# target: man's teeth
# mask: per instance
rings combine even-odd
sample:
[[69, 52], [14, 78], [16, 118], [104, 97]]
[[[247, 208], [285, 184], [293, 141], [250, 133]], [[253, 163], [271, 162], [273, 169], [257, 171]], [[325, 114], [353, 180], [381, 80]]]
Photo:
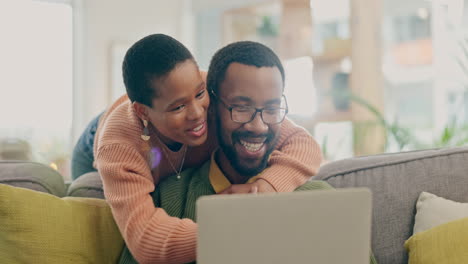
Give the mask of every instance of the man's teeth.
[[260, 150], [260, 149], [263, 145], [265, 143], [251, 143], [244, 141], [241, 140], [240, 142], [247, 150], [251, 152], [255, 152], [259, 150]]
[[192, 130], [192, 131], [197, 132], [201, 130], [203, 128], [204, 124], [202, 124], [200, 125]]

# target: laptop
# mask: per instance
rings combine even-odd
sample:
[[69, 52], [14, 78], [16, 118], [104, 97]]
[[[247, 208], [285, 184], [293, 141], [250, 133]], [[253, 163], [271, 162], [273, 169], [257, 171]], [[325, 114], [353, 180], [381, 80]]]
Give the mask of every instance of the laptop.
[[234, 263], [254, 263], [258, 264], [267, 263], [277, 263], [368, 264], [370, 253], [371, 205], [371, 191], [366, 188], [348, 188], [346, 189], [306, 191], [287, 193], [262, 194], [223, 195], [204, 196], [197, 201], [198, 240], [197, 247], [197, 263], [203, 264]]

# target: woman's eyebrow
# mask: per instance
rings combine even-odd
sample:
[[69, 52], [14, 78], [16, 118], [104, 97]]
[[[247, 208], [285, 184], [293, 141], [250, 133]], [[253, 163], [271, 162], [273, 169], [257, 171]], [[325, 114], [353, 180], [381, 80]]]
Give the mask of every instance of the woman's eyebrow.
[[[187, 100], [190, 97], [188, 96], [186, 97], [182, 97], [178, 98], [171, 102], [168, 106], [169, 108], [182, 102]], [[205, 85], [205, 82], [203, 81], [196, 86], [196, 90], [197, 90]]]

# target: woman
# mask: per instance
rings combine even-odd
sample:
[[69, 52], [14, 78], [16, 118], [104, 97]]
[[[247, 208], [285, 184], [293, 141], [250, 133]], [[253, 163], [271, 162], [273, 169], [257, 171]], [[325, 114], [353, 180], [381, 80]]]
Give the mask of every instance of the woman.
[[[208, 126], [209, 114], [209, 97], [205, 84], [205, 77], [200, 71], [190, 52], [180, 43], [171, 37], [160, 34], [154, 34], [146, 37], [135, 43], [126, 53], [123, 65], [123, 74], [127, 95], [119, 99], [96, 120], [80, 139], [79, 145], [86, 141], [94, 143], [95, 164], [102, 178], [106, 198], [128, 247], [138, 262], [177, 263], [190, 262], [195, 260], [196, 237], [197, 227], [193, 220], [170, 217], [163, 209], [155, 207], [151, 195], [159, 181], [168, 175], [179, 174], [184, 168], [197, 167], [209, 159], [212, 152], [217, 146], [216, 138]], [[280, 132], [289, 134], [279, 144], [287, 147], [276, 151], [272, 154], [269, 165], [254, 183], [233, 186], [225, 193], [248, 192], [253, 189], [261, 191], [291, 191], [302, 184], [316, 172], [321, 160], [320, 151], [314, 140], [302, 128], [291, 127]], [[77, 150], [74, 160], [78, 160], [81, 152]], [[307, 149], [307, 153], [298, 153], [298, 149]], [[84, 149], [77, 145], [76, 149]], [[87, 157], [92, 161], [94, 157]]]

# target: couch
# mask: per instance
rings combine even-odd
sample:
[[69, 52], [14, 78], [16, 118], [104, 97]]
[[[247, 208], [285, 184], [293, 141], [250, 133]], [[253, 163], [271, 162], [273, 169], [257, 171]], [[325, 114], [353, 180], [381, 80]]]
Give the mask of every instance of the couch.
[[22, 161], [0, 161], [0, 263], [36, 263], [59, 264], [92, 263], [117, 263], [124, 245], [122, 237], [116, 225], [109, 207], [103, 198], [102, 185], [98, 175], [84, 175], [83, 181], [77, 181], [70, 184], [64, 182], [62, 175], [48, 166], [34, 162]]
[[[421, 192], [425, 191], [457, 202], [468, 202], [468, 147], [437, 149], [358, 157], [332, 162], [323, 165], [314, 179], [326, 181], [336, 188], [363, 187], [369, 188], [373, 194], [372, 239], [372, 249], [379, 264], [401, 264], [408, 263], [408, 255], [403, 245], [412, 235], [416, 210], [416, 203]], [[36, 163], [20, 162], [0, 162], [0, 183], [4, 183], [48, 193], [58, 196], [86, 197], [103, 198], [102, 184], [97, 173], [87, 173], [68, 186], [60, 180], [60, 175], [51, 169]]]
[[412, 235], [416, 209], [415, 205], [421, 192], [429, 192], [454, 201], [463, 202], [468, 202], [468, 147], [426, 150], [391, 154], [385, 154], [352, 158], [334, 162], [323, 165], [314, 179], [326, 181], [336, 188], [359, 187], [368, 187], [373, 193], [372, 240], [372, 249], [379, 264], [403, 264], [408, 263], [408, 256], [403, 246], [405, 241]]

